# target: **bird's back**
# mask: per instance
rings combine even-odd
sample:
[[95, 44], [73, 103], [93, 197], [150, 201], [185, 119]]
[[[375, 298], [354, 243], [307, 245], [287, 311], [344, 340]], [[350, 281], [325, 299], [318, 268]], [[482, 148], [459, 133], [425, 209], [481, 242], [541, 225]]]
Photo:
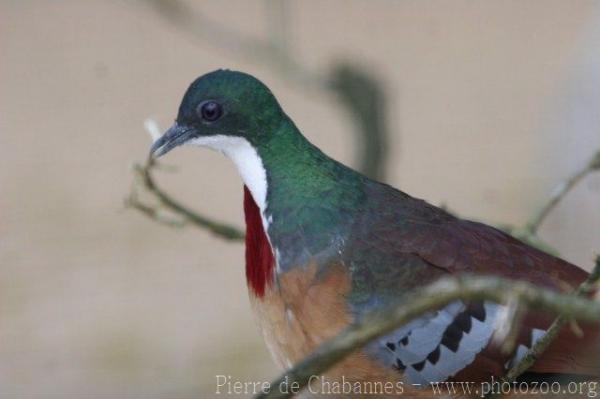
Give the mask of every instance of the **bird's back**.
[[[366, 181], [364, 189], [368, 200], [363, 203], [350, 233], [344, 260], [346, 264], [353, 264], [351, 281], [356, 281], [350, 300], [354, 313], [360, 315], [383, 305], [393, 304], [406, 292], [446, 275], [461, 274], [489, 275], [527, 281], [533, 284], [561, 292], [570, 292], [587, 278], [588, 273], [576, 266], [530, 246], [491, 226], [458, 218], [441, 209], [380, 183]], [[502, 307], [491, 303], [461, 303], [457, 302], [416, 322], [414, 326], [401, 329], [371, 346], [373, 354], [420, 382], [451, 378], [484, 379], [492, 375], [499, 376], [544, 334], [552, 320], [552, 316], [536, 310], [530, 311], [524, 319], [516, 351], [508, 356], [501, 354], [491, 341]], [[579, 339], [567, 328], [532, 370], [547, 373], [569, 372], [577, 374], [600, 375], [600, 363], [592, 356], [586, 356], [594, 343], [598, 347], [596, 338], [598, 331], [595, 326], [585, 326], [586, 337]]]

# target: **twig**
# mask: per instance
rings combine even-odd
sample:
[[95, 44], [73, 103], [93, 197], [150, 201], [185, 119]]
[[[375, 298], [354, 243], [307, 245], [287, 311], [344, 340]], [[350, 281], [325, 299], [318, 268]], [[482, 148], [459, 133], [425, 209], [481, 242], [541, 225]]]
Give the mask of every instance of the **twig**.
[[[563, 294], [540, 288], [526, 282], [490, 277], [455, 277], [440, 280], [406, 296], [407, 300], [405, 304], [367, 317], [353, 324], [338, 335], [324, 343], [311, 354], [282, 375], [270, 385], [270, 391], [256, 397], [261, 399], [288, 398], [307, 385], [311, 376], [321, 374], [352, 353], [377, 337], [385, 334], [426, 312], [440, 308], [456, 300], [487, 300], [506, 304], [514, 298], [525, 306], [536, 307], [563, 316], [591, 322], [600, 322], [600, 304], [577, 296]], [[298, 387], [298, 391], [291, 392], [279, 389], [282, 385]]]
[[[151, 169], [157, 164], [153, 161], [149, 161], [144, 165], [138, 164], [134, 165], [134, 171], [138, 178], [139, 184], [156, 198], [162, 206], [183, 217], [184, 220], [191, 223], [197, 227], [207, 230], [218, 236], [227, 240], [243, 240], [245, 236], [241, 230], [235, 227], [209, 218], [189, 209], [174, 199], [156, 185], [151, 175]], [[159, 216], [158, 210], [150, 206], [139, 201], [136, 191], [135, 185], [130, 195], [126, 202], [127, 205], [143, 213], [152, 218], [164, 223], [174, 226], [181, 226], [181, 222], [172, 221]]]
[[[564, 325], [574, 319], [573, 315], [565, 314], [557, 317], [548, 329], [545, 335], [537, 341], [521, 360], [507, 372], [503, 379], [509, 382], [513, 381], [531, 367], [554, 340]], [[582, 297], [591, 293], [596, 288], [596, 284], [600, 278], [600, 256], [598, 256], [593, 270], [586, 280], [574, 291], [572, 295]]]
[[[272, 36], [268, 41], [238, 31], [212, 20], [180, 0], [149, 0], [142, 3], [153, 7], [156, 12], [173, 26], [186, 33], [191, 37], [198, 39], [220, 51], [226, 51], [229, 55], [244, 59], [249, 62], [264, 64], [272, 67], [286, 79], [305, 89], [322, 89], [326, 84], [326, 77], [311, 71], [291, 56], [284, 41], [287, 36], [281, 29], [286, 27], [286, 23], [274, 23], [277, 21], [271, 21], [271, 31]], [[274, 6], [279, 7], [272, 15], [270, 19], [287, 15], [284, 9], [285, 5], [275, 1]]]
[[125, 205], [126, 207], [135, 209], [144, 214], [150, 218], [160, 223], [173, 227], [179, 228], [184, 227], [186, 223], [186, 219], [179, 219], [171, 218], [165, 215], [161, 212], [159, 208], [149, 205], [139, 200], [135, 189], [132, 189], [129, 197], [125, 201]]
[[600, 169], [600, 151], [598, 151], [584, 167], [577, 171], [564, 182], [560, 184], [550, 197], [533, 217], [522, 227], [517, 227], [505, 224], [497, 225], [497, 227], [509, 234], [522, 241], [541, 250], [559, 257], [558, 251], [540, 238], [538, 234], [540, 226], [548, 216], [573, 188], [580, 182], [590, 173]]
[[[228, 240], [242, 240], [245, 236], [241, 230], [233, 226], [220, 222], [218, 222], [188, 208], [172, 198], [157, 186], [151, 174], [151, 170], [159, 165], [153, 158], [149, 158], [145, 164], [133, 164], [133, 170], [135, 175], [133, 185], [128, 198], [125, 201], [125, 206], [135, 209], [154, 220], [172, 227], [182, 227], [188, 222], [201, 229], [208, 230], [214, 234]], [[138, 192], [140, 188], [150, 193], [159, 203], [163, 207], [180, 216], [182, 219], [175, 219], [167, 217], [159, 208], [146, 204], [139, 199]], [[144, 127], [154, 143], [161, 135], [161, 130], [157, 122], [153, 118], [149, 118], [144, 121]]]
[[581, 169], [568, 178], [565, 182], [558, 186], [547, 202], [526, 226], [526, 231], [531, 235], [536, 235], [539, 228], [548, 215], [566, 195], [572, 188], [592, 171], [600, 169], [600, 151], [598, 151], [586, 165]]

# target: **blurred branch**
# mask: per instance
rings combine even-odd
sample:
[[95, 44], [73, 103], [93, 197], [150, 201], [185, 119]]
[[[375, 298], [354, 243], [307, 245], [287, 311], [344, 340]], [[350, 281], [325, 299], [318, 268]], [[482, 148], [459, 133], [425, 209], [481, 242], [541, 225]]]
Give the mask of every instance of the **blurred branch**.
[[583, 168], [572, 175], [556, 189], [547, 202], [526, 226], [528, 232], [533, 235], [537, 234], [538, 229], [545, 219], [558, 204], [570, 191], [573, 187], [591, 172], [595, 170], [600, 170], [600, 152], [599, 150]]
[[[154, 220], [172, 227], [182, 227], [188, 223], [192, 223], [196, 227], [209, 231], [218, 236], [227, 240], [243, 240], [245, 236], [242, 230], [230, 225], [216, 221], [186, 207], [174, 199], [157, 186], [151, 174], [152, 169], [159, 165], [154, 159], [149, 158], [145, 164], [141, 164], [137, 163], [133, 165], [134, 179], [132, 187], [129, 195], [125, 202], [126, 206], [137, 210]], [[144, 126], [153, 141], [160, 137], [161, 131], [156, 122], [152, 119], [148, 119], [144, 122]], [[149, 193], [153, 197], [154, 202], [158, 202], [158, 206], [154, 206], [144, 202], [140, 198], [140, 191]], [[164, 211], [165, 209], [179, 216], [179, 219], [167, 216]]]
[[[243, 240], [245, 236], [241, 230], [233, 226], [220, 222], [216, 221], [190, 209], [181, 204], [159, 188], [152, 177], [151, 171], [156, 164], [154, 161], [149, 161], [145, 164], [135, 164], [133, 168], [136, 178], [130, 194], [126, 201], [127, 206], [138, 210], [156, 221], [175, 227], [181, 227], [189, 222], [195, 226], [208, 231], [226, 240]], [[160, 205], [159, 207], [154, 207], [143, 202], [139, 198], [138, 191], [141, 187], [146, 191], [153, 195]], [[166, 216], [161, 212], [161, 208], [166, 208], [170, 211], [182, 217], [182, 220], [173, 219]]]
[[179, 0], [145, 0], [142, 4], [149, 4], [159, 16], [163, 18], [173, 26], [192, 37], [196, 38], [220, 51], [225, 51], [228, 55], [238, 58], [242, 58], [246, 61], [271, 67], [286, 79], [306, 89], [320, 89], [326, 85], [326, 77], [309, 70], [291, 56], [288, 50], [286, 29], [288, 25], [286, 7], [288, 2], [280, 1], [274, 1], [268, 2], [270, 12], [268, 16], [270, 38], [266, 40], [229, 28], [225, 25], [210, 19], [196, 9]]
[[370, 315], [356, 322], [336, 336], [318, 347], [314, 352], [287, 371], [271, 384], [271, 390], [267, 393], [256, 396], [262, 399], [286, 398], [292, 396], [292, 392], [279, 390], [283, 383], [287, 388], [293, 384], [301, 389], [307, 385], [311, 376], [320, 375], [352, 353], [378, 337], [386, 334], [424, 313], [438, 309], [454, 301], [487, 300], [505, 304], [516, 301], [524, 306], [545, 310], [563, 317], [600, 323], [600, 303], [572, 295], [558, 293], [547, 289], [543, 289], [526, 282], [494, 277], [468, 277], [464, 276], [443, 279], [405, 295], [406, 300], [402, 305]]
[[562, 183], [561, 183], [550, 197], [539, 210], [524, 227], [517, 227], [509, 225], [499, 225], [498, 227], [514, 237], [542, 250], [558, 256], [558, 251], [540, 239], [538, 234], [540, 226], [556, 207], [576, 185], [592, 172], [600, 170], [600, 149], [590, 160], [585, 166], [570, 176]]
[[[186, 220], [182, 218], [174, 218], [162, 211], [161, 207], [152, 206], [140, 200], [137, 192], [137, 188], [133, 187], [129, 195], [125, 200], [125, 205], [126, 207], [135, 209], [144, 214], [151, 219], [163, 224], [173, 227], [180, 228], [186, 226]], [[141, 178], [143, 166], [139, 164], [134, 164], [132, 168], [136, 175], [135, 179]], [[137, 184], [135, 181], [133, 185]]]
[[356, 157], [359, 171], [376, 180], [385, 180], [386, 151], [388, 134], [385, 113], [387, 101], [384, 86], [378, 78], [368, 73], [365, 69], [351, 63], [340, 61], [336, 62], [328, 73], [318, 73], [305, 66], [290, 50], [289, 35], [288, 1], [267, 1], [268, 38], [264, 39], [248, 35], [212, 20], [180, 0], [147, 0], [142, 3], [150, 5], [159, 16], [181, 31], [231, 56], [271, 68], [285, 80], [293, 84], [299, 89], [310, 92], [318, 91], [333, 94], [340, 105], [347, 110], [353, 121], [358, 135]]
[[330, 79], [330, 87], [338, 97], [340, 104], [346, 108], [348, 114], [353, 120], [357, 136], [356, 155], [359, 170], [366, 175], [377, 180], [385, 180], [385, 165], [387, 165], [388, 143], [386, 106], [387, 100], [383, 86], [380, 80], [353, 65], [339, 62], [332, 71]]

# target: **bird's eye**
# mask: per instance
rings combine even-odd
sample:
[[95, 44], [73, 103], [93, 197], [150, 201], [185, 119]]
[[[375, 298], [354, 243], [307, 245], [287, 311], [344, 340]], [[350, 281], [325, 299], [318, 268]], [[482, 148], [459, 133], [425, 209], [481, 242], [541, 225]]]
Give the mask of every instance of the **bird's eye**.
[[211, 122], [215, 121], [221, 117], [223, 113], [222, 106], [215, 101], [205, 101], [198, 106], [198, 113], [200, 117], [206, 121]]

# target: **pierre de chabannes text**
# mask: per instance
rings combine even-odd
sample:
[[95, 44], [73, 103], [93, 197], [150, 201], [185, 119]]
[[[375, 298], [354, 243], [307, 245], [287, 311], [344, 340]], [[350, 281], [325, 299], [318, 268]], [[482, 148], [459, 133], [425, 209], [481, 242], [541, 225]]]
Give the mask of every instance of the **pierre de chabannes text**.
[[[551, 382], [506, 382], [493, 379], [488, 382], [433, 382], [425, 386], [417, 384], [407, 384], [402, 381], [393, 382], [389, 381], [350, 381], [344, 378], [332, 380], [323, 376], [313, 375], [304, 389], [310, 393], [325, 395], [400, 395], [413, 389], [430, 389], [434, 395], [470, 394], [484, 397], [490, 394], [507, 394], [511, 393], [553, 395], [580, 395], [584, 397], [593, 398], [597, 397], [597, 381]], [[235, 379], [228, 375], [216, 375], [216, 388], [215, 393], [219, 395], [254, 395], [264, 393], [269, 393], [273, 390], [288, 394], [297, 394], [301, 391], [299, 383], [295, 381], [290, 381], [287, 376], [278, 386], [272, 386], [270, 381], [244, 381]]]

